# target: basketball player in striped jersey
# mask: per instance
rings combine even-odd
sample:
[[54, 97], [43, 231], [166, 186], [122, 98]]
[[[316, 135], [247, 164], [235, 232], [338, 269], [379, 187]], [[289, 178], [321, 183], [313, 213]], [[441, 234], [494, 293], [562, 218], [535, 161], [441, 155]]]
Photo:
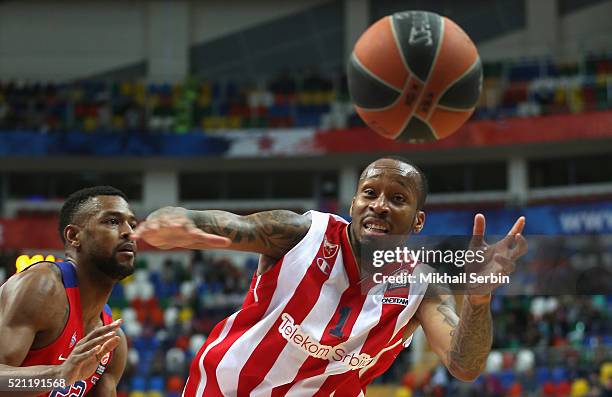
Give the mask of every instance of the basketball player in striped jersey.
[[[11, 277], [0, 289], [0, 395], [68, 397], [95, 396], [116, 396], [116, 388], [125, 367], [127, 356], [126, 338], [120, 328], [120, 320], [113, 322], [107, 302], [114, 284], [132, 273], [136, 248], [135, 242], [129, 238], [137, 222], [123, 192], [111, 187], [101, 186], [79, 190], [68, 197], [60, 212], [59, 231], [65, 246], [67, 260], [63, 262], [40, 262]], [[22, 392], [24, 386], [51, 384], [65, 381], [64, 387], [43, 387], [35, 391]]]
[[[287, 211], [268, 211], [241, 217], [224, 211], [191, 211], [181, 208], [167, 207], [154, 212], [137, 228], [135, 236], [161, 248], [183, 247], [193, 249], [224, 248], [261, 253], [260, 264], [241, 309], [215, 327], [193, 361], [183, 396], [363, 396], [369, 383], [388, 368], [403, 347], [407, 346], [416, 327], [420, 325], [433, 349], [454, 376], [467, 381], [475, 379], [483, 369], [492, 343], [492, 322], [489, 303], [494, 285], [479, 285], [477, 292], [466, 297], [460, 314], [456, 314], [452, 297], [436, 294], [425, 295], [427, 284], [414, 284], [400, 296], [389, 287], [384, 293], [366, 293], [361, 282], [367, 263], [360, 258], [363, 246], [374, 238], [400, 236], [404, 240], [424, 227], [425, 214], [422, 210], [427, 190], [425, 176], [415, 167], [402, 159], [384, 158], [371, 163], [361, 175], [350, 211], [352, 222], [348, 223], [338, 216], [313, 211], [300, 215]], [[521, 216], [510, 230], [508, 237], [495, 244], [487, 246], [487, 252], [493, 255], [486, 267], [498, 273], [511, 274], [515, 260], [526, 252], [526, 242], [520, 234], [525, 224]], [[484, 216], [476, 215], [472, 248], [484, 246]]]

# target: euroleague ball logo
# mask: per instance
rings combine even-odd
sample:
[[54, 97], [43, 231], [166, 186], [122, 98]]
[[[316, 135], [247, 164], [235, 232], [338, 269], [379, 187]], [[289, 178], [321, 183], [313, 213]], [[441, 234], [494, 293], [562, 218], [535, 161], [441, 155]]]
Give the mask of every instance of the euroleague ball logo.
[[408, 43], [413, 46], [416, 45], [433, 46], [433, 38], [428, 15], [422, 12], [400, 12], [395, 14], [396, 19], [412, 19], [412, 25], [410, 32]]

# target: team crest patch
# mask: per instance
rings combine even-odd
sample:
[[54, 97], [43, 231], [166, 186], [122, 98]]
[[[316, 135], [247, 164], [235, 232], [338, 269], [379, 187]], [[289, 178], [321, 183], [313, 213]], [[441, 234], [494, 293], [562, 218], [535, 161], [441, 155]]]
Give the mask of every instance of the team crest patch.
[[75, 347], [73, 346], [75, 345], [77, 341], [76, 338], [77, 338], [76, 335], [76, 330], [71, 337], [69, 345], [69, 348]]
[[331, 243], [327, 240], [327, 237], [324, 238], [323, 247], [323, 252], [324, 258], [329, 259], [333, 257], [337, 254], [340, 245]]

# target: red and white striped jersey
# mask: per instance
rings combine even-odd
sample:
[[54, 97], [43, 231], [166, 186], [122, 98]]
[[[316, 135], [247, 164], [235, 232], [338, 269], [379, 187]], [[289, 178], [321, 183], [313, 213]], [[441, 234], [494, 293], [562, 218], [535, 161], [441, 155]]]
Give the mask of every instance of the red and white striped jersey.
[[393, 295], [392, 292], [366, 294], [359, 282], [359, 271], [348, 241], [348, 223], [338, 216], [311, 211], [312, 223], [307, 235], [277, 263], [262, 275], [254, 277], [248, 294], [241, 309], [215, 327], [193, 361], [183, 396], [329, 396], [344, 397], [363, 396], [367, 385], [377, 376], [384, 372], [407, 343], [402, 343], [403, 332], [420, 304], [426, 285], [410, 285], [410, 294], [403, 288], [403, 296]]

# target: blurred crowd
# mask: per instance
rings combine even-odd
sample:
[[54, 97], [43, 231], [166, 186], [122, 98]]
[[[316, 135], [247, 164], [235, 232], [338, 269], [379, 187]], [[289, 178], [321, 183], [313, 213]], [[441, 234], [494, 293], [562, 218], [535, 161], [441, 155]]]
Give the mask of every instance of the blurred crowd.
[[398, 391], [398, 395], [417, 397], [471, 396], [498, 397], [593, 397], [612, 396], [612, 341], [611, 310], [612, 296], [597, 296], [521, 297], [497, 296], [492, 304], [494, 320], [494, 344], [484, 373], [473, 383], [466, 383], [455, 380], [442, 365], [421, 373], [407, 372], [403, 374], [403, 388]]
[[[413, 357], [412, 348], [403, 352], [391, 369], [375, 382], [374, 390], [377, 385], [402, 382], [396, 396], [501, 396], [593, 397], [612, 395], [612, 295], [587, 295], [509, 296], [497, 295], [492, 302], [494, 321], [494, 349], [489, 357], [485, 373], [472, 384], [456, 381], [441, 365], [422, 371], [413, 370], [419, 364]], [[130, 348], [127, 368], [119, 389], [119, 397], [138, 397], [179, 396], [188, 374], [188, 366], [214, 325], [240, 307], [257, 266], [257, 258], [253, 256], [212, 256], [197, 250], [180, 256], [160, 254], [153, 257], [142, 254], [137, 263], [135, 274], [115, 286], [109, 302], [115, 318], [123, 318]], [[14, 271], [15, 252], [3, 252], [0, 258], [0, 283]], [[532, 247], [535, 252], [522, 267], [541, 260], [538, 247]], [[578, 252], [583, 257], [573, 262], [584, 267], [585, 255]]]
[[[52, 82], [0, 81], [0, 131], [38, 131], [45, 132], [82, 131], [88, 133], [101, 133], [114, 132], [138, 133], [211, 131], [256, 128], [288, 128], [311, 127], [323, 129], [345, 128], [362, 125], [350, 102], [345, 74], [329, 75], [313, 70], [298, 72], [283, 71], [273, 78], [248, 83], [230, 80], [212, 81], [194, 77], [179, 84], [161, 84], [138, 81], [80, 81], [60, 83]], [[492, 63], [485, 64], [483, 92], [474, 119], [494, 119], [508, 117], [521, 117], [608, 109], [612, 107], [612, 59], [609, 55], [588, 58], [576, 64], [557, 64], [545, 59]]]
[[477, 108], [475, 118], [492, 119], [508, 117], [522, 117], [604, 110], [612, 107], [612, 56], [590, 56], [580, 63], [555, 63], [547, 59], [527, 60], [522, 62], [485, 64], [483, 87], [481, 102]]

